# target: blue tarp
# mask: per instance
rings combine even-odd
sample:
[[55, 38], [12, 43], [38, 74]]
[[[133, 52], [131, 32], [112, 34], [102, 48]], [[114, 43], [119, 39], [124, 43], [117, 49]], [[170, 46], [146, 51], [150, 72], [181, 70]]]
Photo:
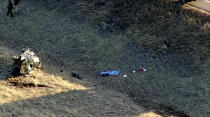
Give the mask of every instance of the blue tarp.
[[114, 71], [110, 71], [100, 72], [101, 77], [102, 76], [106, 76], [119, 75], [120, 74], [120, 70], [112, 70]]

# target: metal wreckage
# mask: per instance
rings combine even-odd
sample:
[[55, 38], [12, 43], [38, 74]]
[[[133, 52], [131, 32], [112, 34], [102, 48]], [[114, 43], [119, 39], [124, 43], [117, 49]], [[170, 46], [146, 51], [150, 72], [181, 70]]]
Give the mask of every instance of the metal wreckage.
[[12, 75], [15, 76], [25, 75], [30, 73], [31, 72], [36, 68], [41, 68], [41, 63], [39, 57], [35, 55], [35, 53], [28, 48], [26, 49], [22, 49], [22, 51], [21, 55], [17, 56], [13, 56], [12, 59], [14, 60], [13, 67]]

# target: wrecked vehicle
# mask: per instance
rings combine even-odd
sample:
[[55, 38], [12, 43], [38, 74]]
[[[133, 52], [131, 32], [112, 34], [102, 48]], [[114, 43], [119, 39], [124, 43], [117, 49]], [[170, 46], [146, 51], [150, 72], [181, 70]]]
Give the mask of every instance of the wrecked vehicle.
[[41, 63], [39, 57], [35, 55], [33, 51], [32, 51], [28, 48], [26, 49], [22, 49], [22, 54], [18, 56], [13, 56], [12, 59], [14, 60], [13, 67], [12, 75], [14, 76], [18, 76], [28, 74], [34, 70], [36, 68], [41, 68]]

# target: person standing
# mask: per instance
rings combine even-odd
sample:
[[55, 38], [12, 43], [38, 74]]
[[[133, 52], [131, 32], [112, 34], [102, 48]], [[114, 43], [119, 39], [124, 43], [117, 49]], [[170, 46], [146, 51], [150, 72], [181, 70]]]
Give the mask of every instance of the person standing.
[[14, 5], [16, 10], [17, 9], [17, 5], [20, 4], [20, 0], [14, 0]]
[[11, 0], [8, 0], [8, 4], [7, 8], [8, 8], [7, 16], [9, 16], [10, 13], [11, 15], [11, 17], [13, 17], [13, 13], [12, 12], [13, 8], [13, 4], [12, 4]]

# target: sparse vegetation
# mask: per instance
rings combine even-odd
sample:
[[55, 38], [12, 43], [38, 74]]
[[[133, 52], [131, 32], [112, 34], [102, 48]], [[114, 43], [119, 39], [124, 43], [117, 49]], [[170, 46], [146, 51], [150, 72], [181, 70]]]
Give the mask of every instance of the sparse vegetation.
[[[176, 0], [158, 0], [154, 1], [150, 0], [122, 0], [118, 1], [96, 0], [82, 0], [78, 1], [74, 0], [50, 0], [52, 1], [45, 0], [39, 1], [31, 0], [23, 2], [20, 7], [20, 11], [16, 13], [14, 19], [5, 16], [4, 14], [0, 13], [1, 20], [0, 21], [0, 47], [5, 47], [10, 48], [0, 51], [0, 60], [1, 79], [4, 79], [8, 74], [12, 64], [8, 56], [12, 54], [11, 50], [16, 51], [26, 46], [30, 46], [38, 55], [45, 64], [43, 74], [47, 76], [46, 82], [52, 78], [50, 74], [59, 75], [65, 73], [64, 79], [85, 84], [90, 81], [89, 85], [93, 83], [97, 88], [102, 87], [105, 91], [97, 89], [95, 98], [91, 98], [86, 91], [77, 93], [73, 92], [62, 94], [55, 94], [56, 97], [68, 97], [72, 94], [71, 99], [79, 98], [81, 102], [88, 105], [93, 104], [87, 111], [79, 111], [85, 108], [68, 111], [67, 107], [62, 111], [65, 113], [81, 116], [80, 112], [84, 115], [94, 115], [91, 109], [95, 108], [94, 104], [100, 103], [108, 109], [115, 105], [105, 106], [105, 101], [112, 100], [108, 105], [121, 99], [117, 97], [113, 98], [112, 93], [120, 92], [120, 96], [123, 101], [117, 103], [117, 107], [124, 106], [118, 110], [110, 110], [110, 112], [97, 112], [101, 114], [96, 116], [118, 116], [128, 114], [125, 116], [143, 116], [141, 107], [136, 107], [132, 111], [133, 102], [130, 102], [129, 98], [121, 93], [125, 93], [133, 99], [137, 103], [145, 108], [165, 116], [173, 115], [179, 117], [203, 117], [209, 115], [209, 106], [210, 102], [209, 83], [210, 56], [209, 52], [210, 36], [210, 28], [209, 24], [210, 14], [196, 10], [191, 7], [186, 5], [182, 6]], [[14, 99], [27, 99], [19, 95], [29, 92], [27, 88], [20, 89], [9, 85], [2, 81], [2, 89], [9, 89], [2, 92], [10, 98], [12, 94], [17, 95]], [[121, 76], [102, 78], [97, 75], [99, 71], [112, 69], [120, 69], [122, 73], [128, 73], [128, 77], [124, 78]], [[52, 95], [46, 96], [51, 93], [40, 91], [44, 88], [36, 87], [29, 89], [35, 97], [39, 97], [39, 91], [44, 94], [47, 98], [54, 99]], [[132, 74], [131, 71], [136, 69], [140, 66], [145, 66], [148, 72]], [[68, 83], [66, 85], [61, 78], [59, 81], [53, 81], [52, 83], [60, 82], [62, 84], [51, 84], [58, 86], [58, 89], [61, 93]], [[82, 81], [70, 77], [72, 71], [78, 71], [83, 79]], [[57, 116], [57, 113], [50, 114], [33, 108], [29, 113], [36, 111], [40, 111], [45, 116]], [[11, 103], [11, 105], [16, 105], [16, 103], [32, 103], [33, 99], [26, 101]], [[16, 93], [9, 93], [10, 86], [16, 89]], [[35, 100], [41, 104], [45, 97]], [[1, 110], [10, 106], [6, 105], [0, 106]], [[0, 7], [0, 10], [6, 4], [6, 0]], [[43, 90], [49, 90], [53, 92], [49, 87]], [[106, 98], [97, 100], [101, 96]], [[64, 72], [58, 73], [61, 68]], [[96, 106], [101, 109], [100, 104]], [[89, 97], [84, 99], [84, 95]], [[61, 108], [65, 105], [61, 103]], [[121, 113], [115, 112], [121, 110]], [[75, 102], [77, 106], [80, 106]], [[126, 106], [127, 102], [129, 106]]]

